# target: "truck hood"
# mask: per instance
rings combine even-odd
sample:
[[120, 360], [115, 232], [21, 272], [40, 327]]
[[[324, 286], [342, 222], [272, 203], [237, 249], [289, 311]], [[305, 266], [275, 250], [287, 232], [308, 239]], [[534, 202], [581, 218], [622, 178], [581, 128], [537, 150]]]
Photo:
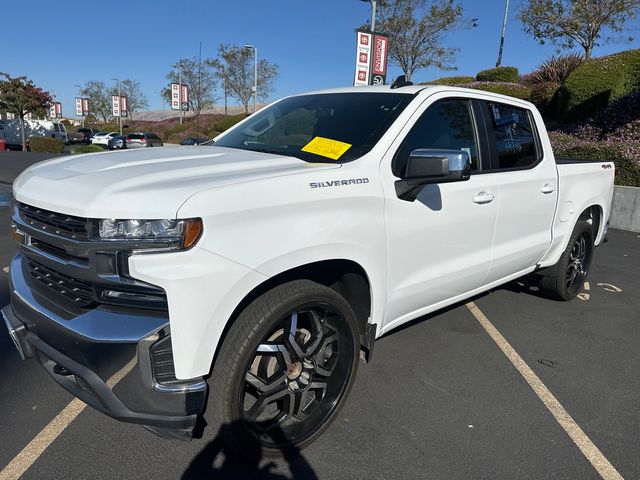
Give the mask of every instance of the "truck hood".
[[338, 164], [308, 163], [296, 158], [229, 148], [200, 146], [196, 147], [170, 147], [87, 154], [57, 158], [34, 165], [23, 172], [14, 182], [14, 196], [18, 201], [49, 210], [87, 218], [174, 218], [179, 207], [192, 195], [206, 189], [273, 177], [327, 169], [340, 168]]

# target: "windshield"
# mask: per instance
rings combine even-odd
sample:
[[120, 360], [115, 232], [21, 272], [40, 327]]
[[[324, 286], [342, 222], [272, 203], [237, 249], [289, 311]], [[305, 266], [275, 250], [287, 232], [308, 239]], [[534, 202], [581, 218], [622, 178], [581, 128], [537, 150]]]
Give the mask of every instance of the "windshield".
[[285, 99], [255, 114], [243, 124], [216, 140], [215, 145], [218, 146], [293, 156], [306, 161], [317, 162], [335, 161], [346, 162], [359, 158], [371, 149], [415, 96], [408, 94], [386, 93], [335, 93], [297, 96]]

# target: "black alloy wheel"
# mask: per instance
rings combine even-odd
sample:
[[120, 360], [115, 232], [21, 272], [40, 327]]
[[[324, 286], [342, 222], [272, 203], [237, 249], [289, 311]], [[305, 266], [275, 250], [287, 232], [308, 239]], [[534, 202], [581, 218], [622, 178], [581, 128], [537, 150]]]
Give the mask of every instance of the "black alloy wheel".
[[567, 289], [570, 292], [576, 291], [577, 294], [584, 282], [588, 272], [590, 256], [591, 239], [587, 232], [583, 232], [574, 240], [567, 267], [565, 277]]
[[359, 359], [359, 329], [356, 317], [349, 303], [333, 289], [308, 280], [297, 280], [276, 287], [260, 296], [248, 305], [233, 323], [215, 360], [209, 383], [209, 397], [204, 417], [213, 434], [219, 432], [227, 444], [237, 452], [245, 456], [268, 455], [283, 455], [289, 451], [301, 449], [315, 440], [331, 422], [347, 397], [354, 380]]
[[244, 382], [238, 393], [238, 406], [242, 406], [241, 416], [253, 435], [264, 445], [274, 448], [281, 448], [302, 442], [314, 433], [331, 415], [348, 384], [355, 352], [349, 347], [353, 342], [344, 319], [330, 304], [315, 302], [299, 306], [288, 314], [263, 338], [245, 369]]
[[576, 225], [565, 250], [556, 265], [545, 271], [541, 279], [540, 286], [542, 293], [551, 298], [568, 301], [576, 297], [587, 278], [593, 256], [594, 246], [594, 234], [592, 224], [586, 221], [579, 221]]

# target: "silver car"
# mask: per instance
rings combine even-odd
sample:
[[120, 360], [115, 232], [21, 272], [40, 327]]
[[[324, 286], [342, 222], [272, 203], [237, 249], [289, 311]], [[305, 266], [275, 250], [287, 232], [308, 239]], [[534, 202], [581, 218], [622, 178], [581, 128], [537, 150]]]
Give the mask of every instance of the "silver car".
[[109, 140], [108, 142], [108, 146], [109, 150], [119, 149], [123, 149], [127, 147], [126, 140], [126, 136], [117, 135]]
[[126, 148], [133, 148], [148, 147], [163, 146], [163, 142], [158, 136], [157, 134], [151, 133], [129, 133], [126, 138]]

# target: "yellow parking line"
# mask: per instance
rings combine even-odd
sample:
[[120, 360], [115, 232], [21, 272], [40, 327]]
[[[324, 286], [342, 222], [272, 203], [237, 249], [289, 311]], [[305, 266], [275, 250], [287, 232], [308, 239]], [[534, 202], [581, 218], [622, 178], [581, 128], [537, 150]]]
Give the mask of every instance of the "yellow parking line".
[[584, 432], [540, 379], [481, 311], [473, 301], [465, 304], [485, 330], [524, 378], [561, 426], [604, 480], [621, 479], [622, 477]]
[[[0, 473], [0, 480], [16, 480], [20, 478], [42, 454], [48, 447], [86, 407], [85, 403], [78, 399], [74, 399], [46, 426], [12, 460]], [[136, 362], [135, 356], [130, 362], [117, 372], [107, 381], [107, 385], [112, 388], [135, 366]]]

